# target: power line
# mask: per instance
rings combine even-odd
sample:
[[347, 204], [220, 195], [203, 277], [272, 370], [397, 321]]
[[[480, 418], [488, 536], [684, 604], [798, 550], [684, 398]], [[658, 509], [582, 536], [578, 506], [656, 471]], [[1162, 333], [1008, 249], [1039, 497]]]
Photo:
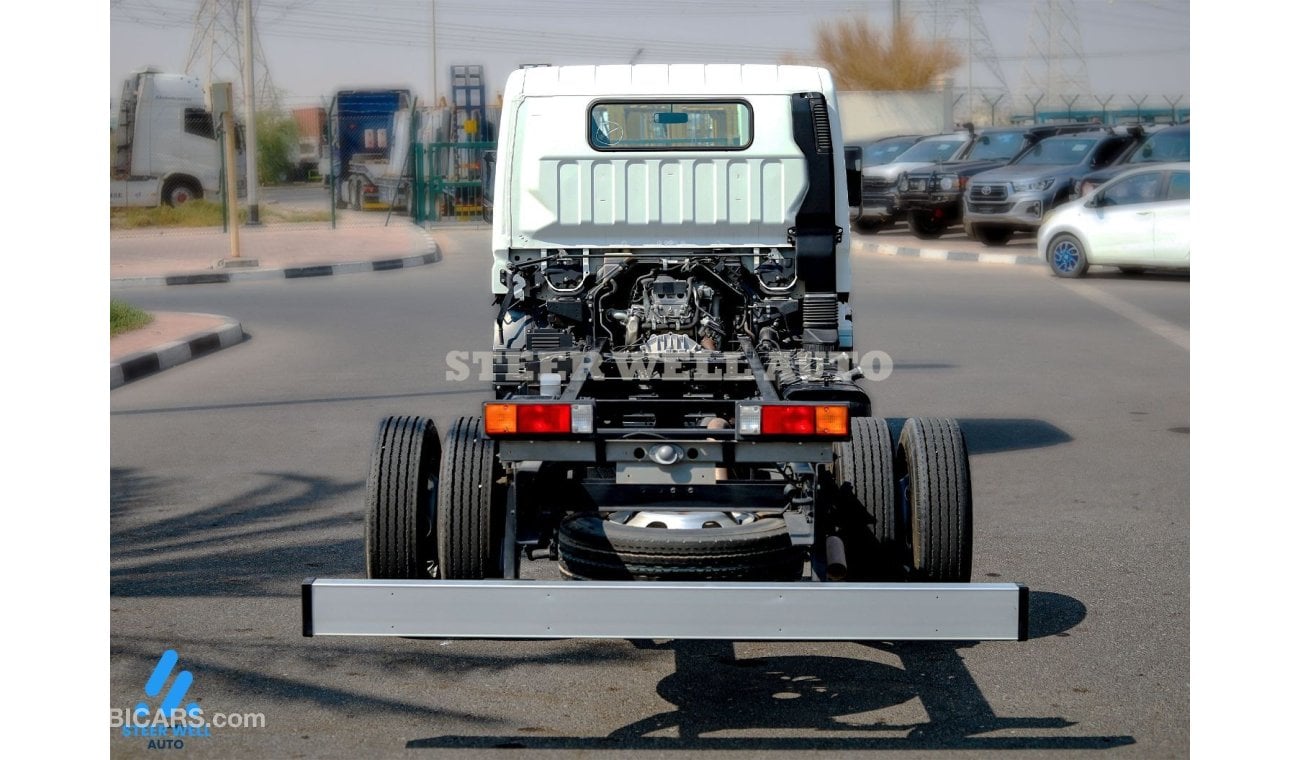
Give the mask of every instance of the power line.
[[1018, 99], [1023, 108], [1037, 108], [1031, 97], [1038, 94], [1051, 107], [1069, 97], [1078, 98], [1091, 92], [1086, 59], [1083, 52], [1082, 36], [1074, 0], [1035, 0], [1028, 31], [1027, 56], [1023, 62], [1018, 95]]
[[[193, 18], [193, 31], [184, 69], [185, 73], [201, 75], [206, 84], [210, 84], [228, 64], [235, 74], [235, 81], [240, 83], [235, 89], [240, 104], [249, 96], [243, 83], [248, 81], [245, 76], [245, 57], [243, 53], [243, 28], [240, 22], [240, 0], [201, 0], [200, 8]], [[252, 39], [253, 61], [249, 63], [253, 68], [253, 97], [258, 109], [278, 109], [278, 100], [260, 39], [254, 30]]]
[[[640, 48], [647, 50], [641, 60], [677, 60], [688, 62], [778, 60], [787, 55], [812, 56], [812, 39], [777, 47], [787, 38], [775, 37], [765, 46], [716, 39], [695, 41], [665, 34], [669, 39], [644, 38], [628, 31], [602, 33], [572, 31], [572, 18], [609, 20], [626, 25], [627, 19], [700, 18], [823, 18], [832, 23], [835, 17], [878, 8], [861, 0], [800, 3], [793, 0], [658, 0], [649, 6], [616, 0], [535, 0], [522, 7], [519, 0], [438, 0], [438, 48], [517, 54], [524, 50], [557, 61], [625, 61]], [[353, 0], [263, 0], [258, 5], [259, 36], [266, 38], [313, 40], [334, 45], [426, 48], [432, 43], [427, 0], [386, 0], [367, 5], [361, 13]], [[1087, 3], [1089, 28], [1165, 31], [1176, 36], [1186, 24], [1186, 6], [1175, 2], [1137, 4], [1126, 0], [1109, 3]], [[158, 29], [198, 27], [196, 9], [218, 0], [111, 0], [111, 22]], [[1044, 59], [1041, 49], [1013, 55], [997, 50], [973, 16], [969, 24], [972, 40], [979, 36], [979, 62], [991, 72], [1000, 72], [1001, 64]], [[1081, 59], [1140, 59], [1188, 53], [1186, 46], [1164, 46], [1159, 49], [1124, 47], [1087, 53]], [[1011, 7], [1026, 8], [1024, 0], [972, 0], [962, 4], [979, 14], [981, 6], [995, 8], [1001, 16], [1009, 15]], [[943, 0], [905, 0], [904, 7], [912, 15]], [[950, 17], [957, 23], [962, 7], [950, 2], [943, 4], [958, 11]], [[527, 28], [511, 28], [510, 22], [532, 24]], [[1005, 76], [991, 75], [1003, 87]], [[963, 37], [969, 26], [962, 24]]]

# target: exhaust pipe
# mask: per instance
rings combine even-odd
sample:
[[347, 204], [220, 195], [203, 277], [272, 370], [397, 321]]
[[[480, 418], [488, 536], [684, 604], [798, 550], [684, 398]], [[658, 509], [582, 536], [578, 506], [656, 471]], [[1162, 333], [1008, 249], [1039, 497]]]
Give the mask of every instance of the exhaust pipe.
[[847, 576], [847, 571], [845, 549], [842, 540], [837, 536], [829, 536], [825, 541], [826, 557], [826, 570], [828, 579], [834, 581], [843, 581]]

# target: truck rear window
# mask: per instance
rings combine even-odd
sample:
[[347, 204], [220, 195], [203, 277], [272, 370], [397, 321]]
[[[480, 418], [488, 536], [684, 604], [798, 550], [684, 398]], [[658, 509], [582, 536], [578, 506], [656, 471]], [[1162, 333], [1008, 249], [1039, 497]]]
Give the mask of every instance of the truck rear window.
[[613, 101], [597, 102], [590, 108], [588, 122], [588, 139], [593, 148], [604, 151], [716, 150], [743, 150], [751, 144], [753, 137], [752, 107], [747, 103], [739, 100], [717, 101], [684, 100], [680, 101]]

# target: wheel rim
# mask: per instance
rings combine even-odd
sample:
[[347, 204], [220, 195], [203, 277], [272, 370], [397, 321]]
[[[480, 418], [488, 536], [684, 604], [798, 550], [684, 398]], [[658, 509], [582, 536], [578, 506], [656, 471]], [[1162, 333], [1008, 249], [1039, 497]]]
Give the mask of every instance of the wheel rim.
[[611, 514], [608, 520], [632, 527], [655, 529], [722, 529], [750, 524], [757, 519], [755, 514], [740, 512], [656, 512], [644, 511], [624, 511]]
[[1053, 266], [1057, 271], [1065, 273], [1073, 272], [1078, 268], [1081, 258], [1081, 252], [1076, 244], [1069, 240], [1061, 240], [1053, 247]]

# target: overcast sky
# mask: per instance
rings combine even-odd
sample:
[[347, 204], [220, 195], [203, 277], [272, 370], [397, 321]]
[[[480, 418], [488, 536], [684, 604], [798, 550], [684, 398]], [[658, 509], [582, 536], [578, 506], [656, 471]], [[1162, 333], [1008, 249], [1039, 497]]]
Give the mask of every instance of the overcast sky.
[[[437, 56], [440, 94], [446, 96], [449, 65], [483, 64], [489, 100], [493, 100], [510, 71], [525, 63], [730, 62], [776, 62], [784, 55], [809, 56], [817, 25], [863, 14], [883, 27], [891, 20], [892, 0], [436, 0]], [[254, 0], [254, 16], [271, 79], [288, 107], [319, 104], [340, 87], [406, 85], [422, 100], [431, 96], [433, 16], [429, 0]], [[1113, 96], [1112, 107], [1146, 95], [1150, 106], [1181, 95], [1184, 106], [1189, 103], [1190, 18], [1188, 0], [1059, 0], [1056, 5], [1075, 7], [1092, 95]], [[130, 71], [149, 64], [168, 71], [183, 71], [193, 42], [200, 0], [110, 0], [110, 98], [115, 102]], [[1027, 61], [1035, 62], [1029, 43], [1035, 5], [1048, 6], [1050, 0], [975, 0], [1008, 85], [1015, 91]], [[964, 51], [967, 37], [964, 0], [902, 0], [903, 14], [916, 17], [919, 28], [927, 32], [938, 6]], [[991, 70], [977, 65], [972, 73], [976, 88], [996, 82]], [[963, 65], [952, 73], [959, 92], [966, 86], [969, 68]], [[208, 64], [205, 52], [190, 72], [204, 77]], [[217, 65], [218, 77], [234, 78], [233, 69]], [[1087, 96], [1078, 105], [1096, 107]], [[214, 0], [227, 6], [239, 0]]]

